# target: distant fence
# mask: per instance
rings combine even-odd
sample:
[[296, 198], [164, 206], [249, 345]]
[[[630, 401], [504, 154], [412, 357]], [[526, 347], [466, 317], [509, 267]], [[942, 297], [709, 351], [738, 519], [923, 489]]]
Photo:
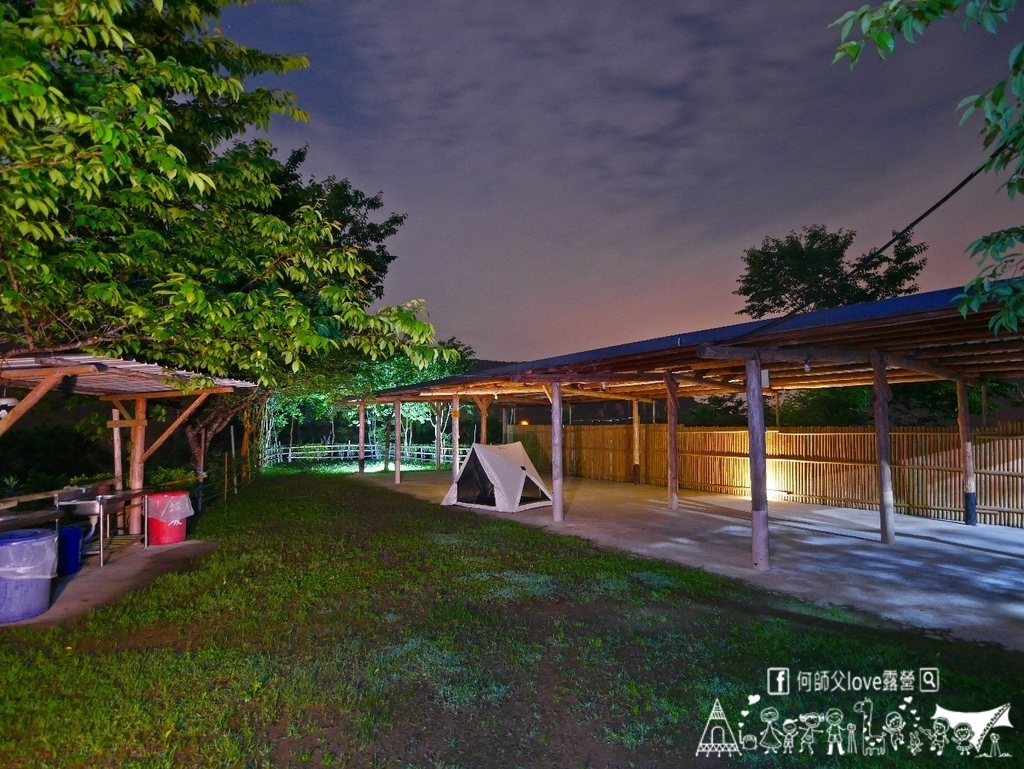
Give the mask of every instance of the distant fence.
[[[766, 431], [769, 494], [771, 498], [865, 509], [879, 508], [874, 430], [870, 427], [842, 428], [779, 428]], [[892, 464], [896, 511], [935, 519], [960, 520], [963, 515], [963, 482], [960, 440], [956, 428], [892, 428]], [[974, 451], [977, 480], [978, 518], [983, 523], [1024, 527], [1024, 423], [1005, 423], [974, 432]], [[678, 432], [680, 488], [730, 494], [749, 494], [748, 438], [746, 428], [679, 427]], [[633, 462], [632, 425], [576, 425], [564, 427], [564, 468], [567, 476], [629, 482]], [[640, 425], [640, 481], [646, 484], [667, 486], [667, 425]], [[550, 426], [511, 426], [510, 441], [521, 440], [538, 469], [550, 473]]]
[[[346, 443], [344, 444], [307, 444], [295, 446], [286, 446], [280, 445], [268, 447], [263, 454], [263, 467], [302, 461], [358, 461], [358, 443]], [[402, 446], [401, 459], [408, 462], [435, 463], [436, 449], [435, 444], [411, 444]], [[383, 446], [367, 444], [365, 448], [365, 459], [369, 462], [383, 461]], [[441, 446], [441, 464], [452, 465], [452, 448], [448, 446]], [[460, 457], [464, 458], [469, 454], [470, 447], [459, 447]], [[388, 457], [393, 460], [394, 452], [394, 444], [389, 447]]]

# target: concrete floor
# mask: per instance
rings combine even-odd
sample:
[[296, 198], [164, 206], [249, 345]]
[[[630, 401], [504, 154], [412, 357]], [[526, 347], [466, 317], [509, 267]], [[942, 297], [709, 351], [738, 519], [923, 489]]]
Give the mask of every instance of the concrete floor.
[[218, 543], [195, 540], [187, 540], [179, 543], [143, 548], [141, 543], [132, 544], [110, 555], [105, 566], [100, 568], [97, 556], [85, 557], [80, 572], [55, 581], [50, 608], [36, 617], [12, 623], [0, 624], [0, 628], [21, 625], [48, 626], [60, 624], [95, 608], [111, 603], [124, 593], [148, 586], [162, 574], [187, 570], [203, 556], [215, 550]]
[[[897, 514], [895, 545], [880, 544], [877, 512], [786, 502], [769, 502], [772, 571], [758, 573], [751, 568], [749, 498], [685, 491], [681, 491], [678, 511], [668, 510], [666, 488], [570, 478], [565, 480], [565, 521], [553, 524], [550, 507], [513, 514], [481, 513], [509, 519], [556, 533], [583, 537], [597, 544], [699, 568], [822, 605], [842, 605], [877, 614], [901, 624], [966, 639], [994, 642], [1024, 651], [1024, 529], [981, 525], [976, 527]], [[365, 475], [367, 481], [433, 502], [440, 502], [452, 481], [449, 472], [408, 472], [396, 488], [392, 474]]]

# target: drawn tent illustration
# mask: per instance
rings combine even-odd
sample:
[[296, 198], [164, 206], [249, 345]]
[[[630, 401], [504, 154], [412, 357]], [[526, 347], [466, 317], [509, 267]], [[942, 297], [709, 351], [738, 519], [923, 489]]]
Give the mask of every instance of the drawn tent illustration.
[[521, 442], [499, 445], [474, 444], [457, 477], [442, 501], [441, 505], [455, 505], [508, 512], [514, 512], [551, 505], [551, 495], [528, 456]]

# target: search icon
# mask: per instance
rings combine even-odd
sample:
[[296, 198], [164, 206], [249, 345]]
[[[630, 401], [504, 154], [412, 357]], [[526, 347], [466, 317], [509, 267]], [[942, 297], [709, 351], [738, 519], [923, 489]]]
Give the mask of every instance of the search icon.
[[934, 693], [939, 691], [939, 686], [940, 678], [938, 668], [920, 668], [919, 673], [919, 688], [922, 693]]

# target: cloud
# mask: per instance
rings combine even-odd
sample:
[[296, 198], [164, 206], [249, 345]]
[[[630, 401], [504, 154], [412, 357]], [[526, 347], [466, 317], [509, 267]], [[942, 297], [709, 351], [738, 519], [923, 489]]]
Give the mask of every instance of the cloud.
[[[424, 297], [442, 336], [458, 335], [488, 357], [535, 357], [621, 341], [624, 333], [668, 333], [733, 321], [739, 301], [732, 294], [743, 248], [816, 221], [860, 230], [865, 250], [911, 219], [961, 178], [982, 156], [972, 129], [956, 129], [955, 102], [997, 78], [1006, 59], [986, 35], [963, 36], [954, 22], [935, 29], [916, 47], [901, 45], [893, 62], [865, 62], [851, 75], [846, 65], [830, 66], [838, 35], [826, 25], [849, 7], [849, 2], [751, 3], [725, 10], [721, 3], [608, 0], [554, 4], [537, 0], [445, 0], [406, 2], [310, 0], [301, 5], [258, 5], [230, 11], [228, 34], [264, 47], [308, 53], [312, 69], [285, 82], [314, 117], [309, 127], [274, 125], [274, 138], [284, 145], [310, 143], [310, 171], [345, 176], [367, 191], [383, 190], [388, 205], [410, 215], [393, 249], [400, 255], [387, 281], [389, 301]], [[1008, 209], [995, 201], [991, 180], [919, 231], [957, 245], [955, 252]], [[948, 283], [964, 278], [970, 264], [961, 267], [937, 272]]]

